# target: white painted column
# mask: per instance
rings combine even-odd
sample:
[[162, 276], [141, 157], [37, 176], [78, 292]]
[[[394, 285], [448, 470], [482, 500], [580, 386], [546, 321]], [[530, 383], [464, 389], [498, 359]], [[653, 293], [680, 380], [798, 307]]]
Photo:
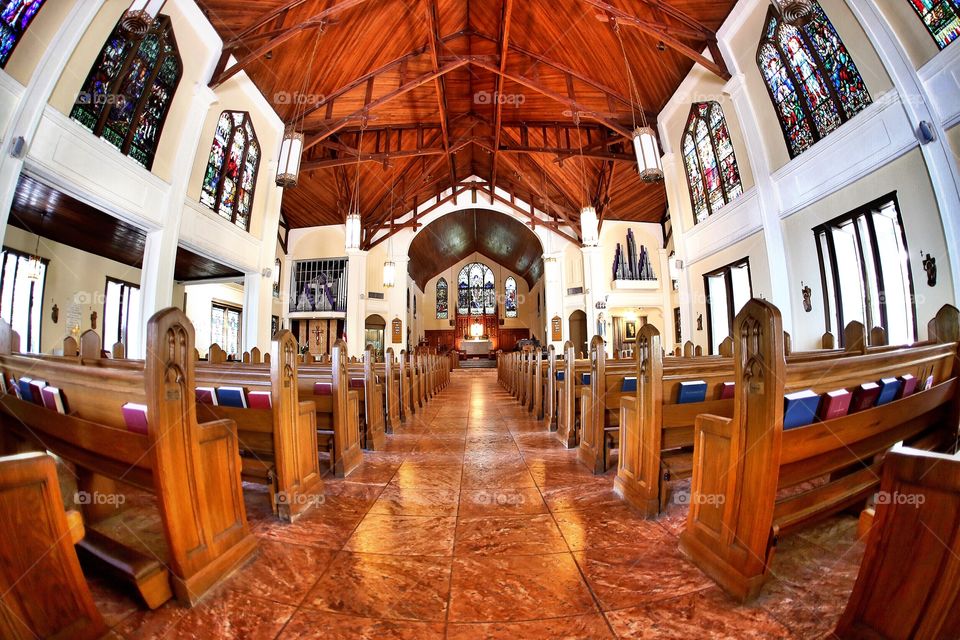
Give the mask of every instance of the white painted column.
[[[244, 349], [250, 351], [255, 345], [263, 352], [269, 351], [272, 338], [271, 331], [271, 317], [273, 313], [273, 297], [272, 288], [276, 257], [277, 234], [283, 190], [272, 183], [262, 196], [267, 199], [265, 209], [264, 219], [261, 228], [259, 266], [257, 272], [246, 274], [244, 284]], [[260, 171], [272, 176], [276, 171], [276, 160], [261, 164]]]
[[[396, 266], [395, 285], [391, 288], [385, 288], [385, 296], [388, 307], [388, 312], [386, 317], [385, 342], [385, 349], [392, 348], [396, 357], [400, 356], [400, 351], [406, 348], [406, 334], [408, 326], [406, 307], [406, 300], [408, 281], [408, 268], [409, 258], [405, 255], [394, 255], [392, 259]], [[402, 321], [401, 342], [394, 344], [392, 334], [392, 321], [398, 318]], [[425, 311], [421, 309], [417, 310], [421, 313]]]
[[[553, 344], [558, 352], [562, 352], [563, 344], [569, 337], [569, 331], [567, 323], [564, 317], [563, 299], [565, 292], [565, 286], [563, 280], [563, 266], [564, 252], [559, 252], [544, 254], [544, 286], [543, 291], [545, 312], [544, 345]], [[562, 331], [561, 340], [557, 341], [552, 340], [552, 322], [554, 317], [559, 317]]]
[[674, 344], [675, 330], [675, 323], [672, 302], [672, 281], [670, 276], [669, 259], [667, 249], [659, 249], [657, 253], [658, 261], [657, 274], [661, 287], [663, 313], [664, 315], [664, 329], [665, 335], [661, 336], [661, 342], [663, 346], [669, 353], [670, 349], [670, 345]]
[[366, 272], [368, 252], [360, 250], [348, 249], [348, 293], [346, 327], [348, 354], [352, 356], [358, 356], [362, 353], [364, 346], [364, 333], [366, 313], [367, 276]]
[[[684, 264], [679, 280], [679, 304], [681, 316], [681, 342], [692, 339], [695, 343], [693, 284], [690, 279], [687, 264], [686, 234], [689, 230], [685, 228], [679, 212], [683, 210], [681, 203], [688, 199], [687, 180], [680, 156], [672, 151], [662, 155], [665, 183], [673, 232], [675, 259], [681, 260]], [[673, 342], [675, 336], [662, 336], [662, 343], [668, 344]], [[665, 132], [661, 129], [661, 139], [667, 140]], [[668, 302], [668, 307], [672, 318], [673, 308]], [[669, 281], [669, 270], [666, 275]]]
[[607, 343], [608, 355], [612, 350], [612, 337], [608, 328], [609, 318], [606, 309], [597, 309], [598, 303], [606, 303], [609, 284], [609, 279], [605, 278], [605, 270], [602, 261], [602, 248], [598, 247], [583, 247], [581, 251], [583, 259], [584, 292], [587, 320], [587, 349], [594, 335], [599, 335], [599, 324], [601, 315], [603, 319], [602, 336]]
[[[781, 312], [785, 331], [793, 333], [793, 316], [790, 284], [785, 242], [779, 213], [782, 208], [777, 190], [773, 182], [764, 139], [755, 123], [760, 120], [746, 92], [744, 75], [738, 72], [724, 87], [724, 92], [730, 96], [746, 142], [746, 149], [756, 183], [759, 207], [762, 219], [765, 248], [770, 271], [771, 294], [770, 301], [778, 307]], [[728, 61], [734, 59], [732, 55], [725, 55]], [[751, 263], [751, 270], [757, 267]], [[799, 282], [796, 288], [799, 294]]]
[[[75, 0], [74, 5], [42, 56], [2, 137], [3, 147], [0, 156], [0, 245], [2, 245], [15, 191], [23, 166], [23, 161], [33, 141], [50, 97], [78, 43], [106, 0]], [[11, 142], [20, 137], [24, 138], [24, 148], [20, 158], [11, 156]]]
[[877, 0], [845, 0], [848, 6], [863, 27], [901, 97], [901, 102], [912, 124], [918, 128], [922, 121], [932, 124], [937, 140], [920, 146], [933, 187], [940, 213], [945, 234], [949, 265], [952, 276], [954, 301], [960, 301], [960, 203], [960, 170], [955, 159], [941, 118], [927, 89], [909, 57], [879, 8]]
[[[141, 334], [141, 345], [131, 345], [131, 349], [137, 352], [130, 357], [142, 357], [146, 339], [146, 324], [154, 313], [171, 305], [173, 292], [177, 248], [184, 205], [193, 162], [185, 161], [178, 164], [165, 199], [160, 205], [163, 212], [164, 227], [148, 233], [141, 275], [141, 321], [144, 328]], [[217, 102], [217, 95], [204, 84], [194, 84], [190, 108], [181, 128], [177, 157], [192, 160], [196, 153], [204, 121], [211, 106]]]

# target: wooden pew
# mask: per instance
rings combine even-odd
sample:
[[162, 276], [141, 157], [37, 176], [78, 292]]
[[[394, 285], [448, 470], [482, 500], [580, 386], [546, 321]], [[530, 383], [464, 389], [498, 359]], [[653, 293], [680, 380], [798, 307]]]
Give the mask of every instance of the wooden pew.
[[562, 372], [562, 380], [558, 380], [558, 412], [556, 437], [566, 448], [576, 447], [579, 441], [580, 413], [580, 389], [583, 385], [582, 376], [590, 373], [590, 361], [585, 359], [577, 359], [575, 349], [571, 342], [567, 341], [564, 346], [565, 356]]
[[[68, 401], [70, 413], [65, 416], [9, 394], [0, 397], [0, 425], [9, 437], [20, 439], [20, 446], [50, 451], [99, 476], [131, 485], [155, 494], [166, 545], [166, 564], [147, 571], [146, 566], [160, 565], [153, 557], [132, 565], [129, 559], [145, 555], [111, 540], [91, 540], [90, 534], [81, 544], [87, 552], [120, 570], [137, 571], [127, 576], [150, 606], [158, 606], [171, 589], [181, 602], [192, 606], [222, 578], [256, 553], [256, 540], [248, 528], [241, 488], [236, 425], [228, 419], [199, 424], [195, 413], [194, 329], [181, 310], [172, 308], [159, 311], [148, 321], [146, 361], [103, 361], [93, 376], [90, 367], [64, 359], [47, 359], [9, 354], [9, 327], [0, 326], [0, 367], [7, 379], [27, 376], [60, 388]], [[147, 433], [128, 430], [120, 406], [129, 402], [147, 405]], [[155, 579], [169, 567], [169, 580]]]
[[635, 392], [631, 391], [623, 392], [625, 378], [636, 376], [636, 361], [623, 359], [607, 359], [604, 340], [599, 336], [594, 336], [590, 344], [590, 384], [581, 388], [581, 434], [578, 453], [578, 460], [597, 474], [603, 474], [609, 468], [611, 453], [619, 439], [620, 400], [626, 397], [632, 397]]
[[[932, 450], [955, 446], [960, 415], [957, 309], [947, 305], [937, 314], [939, 343], [858, 355], [843, 355], [833, 364], [822, 360], [785, 362], [781, 313], [767, 301], [751, 300], [738, 315], [734, 324], [736, 390], [732, 418], [700, 414], [696, 420], [693, 477], [687, 526], [680, 538], [681, 550], [732, 596], [744, 601], [757, 595], [767, 577], [778, 538], [834, 513], [859, 504], [876, 489], [881, 457], [897, 441]], [[836, 419], [783, 431], [784, 394], [809, 388], [818, 393], [911, 373], [923, 384], [932, 375], [932, 386], [905, 398]]]
[[[301, 400], [311, 400], [315, 402], [318, 440], [322, 438], [329, 443], [331, 469], [337, 477], [345, 477], [362, 462], [359, 421], [359, 395], [355, 389], [350, 389], [346, 343], [339, 338], [332, 347], [330, 364], [306, 364], [298, 369], [299, 396]], [[329, 393], [316, 394], [318, 382], [323, 389], [329, 389]]]
[[544, 368], [544, 364], [543, 360], [544, 352], [539, 346], [533, 352], [533, 359], [531, 375], [531, 382], [532, 388], [531, 397], [529, 405], [529, 411], [534, 414], [536, 419], [541, 419], [543, 415], [543, 404], [544, 382], [543, 376]]
[[372, 450], [382, 450], [385, 444], [386, 432], [383, 396], [383, 387], [376, 373], [375, 351], [371, 344], [366, 346], [362, 363], [352, 363], [348, 366], [351, 388], [355, 388], [358, 395], [360, 411], [359, 419], [364, 448]]
[[80, 512], [65, 513], [54, 459], [45, 453], [27, 453], [0, 459], [0, 530], [4, 533], [0, 550], [0, 637], [12, 640], [32, 640], [36, 638], [67, 638], [79, 640], [93, 640], [106, 634], [107, 627], [94, 602], [83, 574], [74, 546], [85, 534]]
[[377, 367], [378, 375], [382, 375], [383, 383], [385, 415], [386, 419], [385, 428], [387, 433], [394, 433], [401, 425], [401, 377], [395, 357], [393, 349], [388, 347], [385, 354], [385, 361]]
[[413, 401], [412, 403], [413, 396], [411, 384], [410, 362], [406, 350], [401, 350], [398, 364], [399, 376], [399, 390], [401, 420], [406, 421], [414, 412]]
[[271, 365], [202, 364], [197, 367], [197, 385], [210, 387], [239, 386], [254, 391], [268, 391], [271, 395], [272, 409], [238, 408], [197, 403], [198, 415], [204, 419], [232, 419], [236, 424], [241, 457], [242, 480], [268, 485], [270, 490], [271, 508], [284, 520], [293, 522], [312, 505], [312, 497], [322, 489], [318, 458], [316, 407], [314, 401], [300, 401], [298, 393], [297, 357], [299, 349], [291, 331], [284, 330], [276, 334], [272, 347]]
[[960, 637], [960, 624], [957, 613], [960, 602], [960, 532], [956, 518], [960, 510], [960, 453], [951, 456], [921, 451], [898, 445], [885, 456], [876, 512], [866, 545], [866, 549], [852, 594], [835, 632], [835, 637], [845, 640], [876, 638], [927, 640]]
[[562, 366], [562, 361], [558, 358], [555, 346], [551, 344], [547, 349], [547, 356], [545, 378], [544, 417], [543, 418], [548, 430], [555, 431], [557, 428], [558, 390], [558, 383], [557, 378], [558, 366]]
[[[733, 399], [719, 399], [723, 383], [731, 381], [734, 375], [732, 359], [720, 357], [678, 357], [664, 358], [660, 332], [650, 324], [641, 327], [635, 344], [633, 373], [637, 378], [636, 392], [620, 400], [620, 445], [617, 476], [614, 482], [614, 491], [646, 517], [656, 516], [666, 508], [674, 483], [690, 477], [692, 469], [693, 427], [696, 416], [701, 413], [732, 415]], [[704, 402], [678, 404], [677, 399], [681, 382], [701, 380], [708, 384]]]

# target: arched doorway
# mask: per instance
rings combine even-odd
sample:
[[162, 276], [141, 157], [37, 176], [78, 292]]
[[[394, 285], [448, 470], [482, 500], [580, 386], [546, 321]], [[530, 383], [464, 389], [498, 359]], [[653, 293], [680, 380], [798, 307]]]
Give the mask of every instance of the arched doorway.
[[384, 342], [386, 323], [384, 318], [377, 314], [370, 314], [365, 321], [365, 338], [364, 343], [365, 347], [368, 345], [373, 346], [378, 360], [382, 359], [384, 354]]
[[588, 350], [587, 343], [587, 317], [584, 311], [580, 310], [576, 310], [570, 314], [568, 321], [570, 340], [574, 347], [578, 355], [582, 353], [586, 354]]

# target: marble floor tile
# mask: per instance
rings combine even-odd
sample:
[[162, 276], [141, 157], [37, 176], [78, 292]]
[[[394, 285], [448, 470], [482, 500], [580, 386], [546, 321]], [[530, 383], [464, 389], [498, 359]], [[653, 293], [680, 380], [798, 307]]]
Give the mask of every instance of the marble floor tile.
[[456, 516], [458, 512], [459, 492], [455, 489], [446, 488], [414, 487], [405, 488], [395, 484], [391, 484], [386, 487], [370, 509], [369, 513], [374, 514], [428, 516]]
[[510, 488], [506, 487], [495, 487], [484, 489], [461, 489], [459, 497], [459, 509], [458, 514], [461, 518], [483, 516], [527, 515], [544, 514], [548, 512], [547, 505], [537, 488], [533, 487]]
[[359, 525], [344, 547], [346, 551], [407, 555], [452, 556], [456, 518], [452, 517], [417, 516], [374, 514], [368, 514]]
[[344, 615], [329, 612], [301, 609], [290, 620], [277, 640], [350, 640], [365, 639], [390, 640], [443, 640], [445, 625], [441, 622], [423, 622], [404, 620], [390, 620]]
[[568, 548], [552, 516], [548, 514], [531, 516], [523, 515], [500, 517], [484, 516], [458, 519], [454, 552], [455, 556], [468, 555], [507, 556], [514, 555], [534, 555], [566, 552]]
[[419, 556], [397, 556], [343, 552], [337, 556], [325, 574], [307, 596], [303, 606], [308, 608], [380, 619], [443, 621], [446, 615], [450, 584], [450, 560], [446, 558], [434, 558]]
[[470, 623], [449, 625], [447, 636], [448, 640], [502, 640], [539, 639], [592, 640], [612, 640], [614, 636], [606, 621], [600, 614], [577, 616], [518, 622]]
[[529, 556], [455, 557], [453, 563], [453, 575], [451, 588], [449, 622], [521, 621], [584, 614], [596, 611], [594, 602], [571, 555], [563, 553], [549, 555]]
[[321, 576], [336, 555], [335, 551], [307, 545], [292, 544], [271, 540], [261, 540], [258, 547], [258, 553], [255, 559], [239, 569], [226, 581], [225, 586], [235, 591], [290, 605], [299, 605], [308, 591]]
[[632, 540], [665, 539], [667, 535], [665, 531], [653, 521], [644, 519], [625, 506], [616, 507], [557, 512], [554, 516], [571, 550], [576, 551], [591, 548], [600, 548], [620, 545]]

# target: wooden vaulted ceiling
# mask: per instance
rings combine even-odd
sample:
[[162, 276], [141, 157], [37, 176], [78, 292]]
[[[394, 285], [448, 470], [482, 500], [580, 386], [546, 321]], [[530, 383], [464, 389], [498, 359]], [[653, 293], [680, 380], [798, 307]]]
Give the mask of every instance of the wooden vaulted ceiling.
[[408, 272], [422, 291], [430, 278], [476, 252], [503, 266], [524, 278], [531, 288], [543, 275], [542, 247], [539, 240], [533, 232], [516, 220], [500, 213], [478, 209], [465, 209], [440, 218], [426, 226], [414, 239], [410, 247]]
[[[303, 122], [306, 149], [299, 186], [284, 191], [283, 214], [291, 227], [342, 223], [357, 192], [364, 226], [364, 244], [367, 248], [387, 235], [373, 236], [406, 213], [475, 174], [484, 181], [471, 186], [470, 193], [500, 189], [524, 202], [549, 214], [549, 221], [530, 215], [530, 224], [545, 224], [557, 230], [566, 225], [579, 235], [579, 209], [591, 202], [603, 218], [660, 222], [667, 202], [662, 184], [645, 184], [639, 179], [629, 137], [643, 105], [650, 124], [695, 63], [725, 78], [730, 76], [716, 46], [715, 32], [737, 0], [234, 0], [197, 0], [225, 42], [224, 54], [211, 82], [212, 87], [245, 70], [287, 123]], [[631, 64], [639, 100], [632, 101], [618, 31]]]

